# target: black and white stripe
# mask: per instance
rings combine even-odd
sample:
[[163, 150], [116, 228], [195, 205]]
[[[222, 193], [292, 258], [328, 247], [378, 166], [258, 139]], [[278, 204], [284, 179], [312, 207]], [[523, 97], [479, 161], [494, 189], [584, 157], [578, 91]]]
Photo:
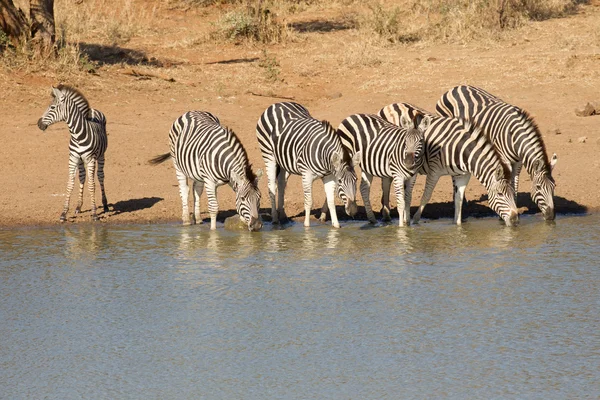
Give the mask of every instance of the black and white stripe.
[[[247, 224], [250, 231], [255, 231], [263, 228], [259, 217], [260, 193], [257, 185], [261, 172], [256, 176], [253, 172], [244, 147], [233, 131], [221, 125], [219, 119], [209, 112], [189, 111], [178, 118], [173, 124], [169, 134], [170, 152], [151, 159], [150, 164], [158, 164], [172, 157], [176, 172], [183, 206], [182, 219], [184, 224], [193, 224], [197, 221], [201, 222], [200, 213], [200, 197], [205, 187], [208, 199], [208, 209], [211, 221], [211, 229], [216, 229], [216, 220], [218, 209], [216, 193], [219, 186], [229, 183], [236, 195], [236, 208], [241, 220]], [[188, 177], [192, 182], [192, 200], [194, 204], [194, 214], [190, 215], [188, 205]]]
[[[312, 185], [314, 180], [321, 178], [325, 186], [326, 200], [321, 217], [324, 221], [326, 209], [331, 211], [332, 226], [339, 227], [335, 206], [334, 197], [336, 187], [339, 196], [344, 203], [346, 212], [352, 217], [356, 212], [355, 194], [356, 190], [356, 175], [353, 167], [354, 163], [345, 150], [333, 127], [326, 121], [320, 121], [313, 118], [305, 107], [293, 102], [284, 102], [270, 105], [260, 117], [257, 124], [257, 135], [262, 155], [266, 165], [273, 223], [286, 218], [284, 210], [284, 192], [289, 174], [301, 175], [304, 194], [305, 220], [303, 225], [310, 226], [310, 213], [312, 206]], [[277, 208], [275, 200], [276, 192], [278, 197]]]
[[[428, 113], [431, 118], [431, 122], [424, 133], [424, 163], [417, 173], [427, 175], [425, 188], [418, 211], [414, 214], [413, 223], [418, 222], [425, 206], [430, 199], [436, 184], [441, 176], [450, 175], [453, 181], [454, 189], [455, 214], [454, 222], [460, 225], [462, 221], [462, 205], [465, 189], [472, 174], [481, 182], [488, 192], [488, 201], [491, 208], [510, 226], [516, 225], [519, 219], [514, 199], [514, 190], [510, 184], [510, 170], [503, 162], [492, 144], [479, 128], [470, 123], [453, 118], [435, 117]], [[394, 109], [403, 110], [410, 110], [412, 106], [406, 103], [401, 103]], [[411, 199], [413, 186], [407, 188], [407, 202]], [[393, 104], [383, 109], [394, 110]], [[393, 118], [401, 119], [401, 114]]]
[[88, 187], [91, 197], [91, 205], [92, 219], [97, 220], [95, 193], [95, 178], [96, 168], [102, 196], [102, 202], [105, 214], [109, 211], [104, 185], [104, 174], [105, 152], [107, 148], [106, 118], [102, 112], [91, 108], [87, 100], [77, 89], [64, 85], [60, 85], [52, 90], [53, 101], [38, 122], [38, 127], [43, 131], [51, 124], [61, 121], [65, 121], [70, 131], [69, 156], [69, 176], [67, 186], [66, 198], [60, 220], [65, 222], [69, 206], [70, 196], [73, 189], [75, 176], [78, 170], [80, 183], [78, 204], [75, 210], [76, 214], [80, 212], [83, 201], [83, 190], [87, 171]]
[[437, 103], [436, 110], [441, 115], [469, 120], [481, 128], [494, 144], [497, 150], [503, 159], [511, 168], [513, 186], [516, 194], [518, 190], [519, 176], [523, 165], [531, 178], [532, 182], [531, 196], [546, 220], [553, 220], [555, 216], [553, 197], [555, 186], [555, 182], [552, 176], [552, 171], [557, 160], [556, 154], [549, 160], [540, 131], [533, 119], [526, 111], [507, 103], [483, 90], [472, 86], [462, 85], [453, 88], [446, 92]]
[[415, 122], [417, 118], [411, 120], [403, 116], [399, 119], [401, 127], [387, 121], [376, 115], [356, 114], [350, 116], [342, 121], [338, 128], [338, 132], [343, 144], [351, 154], [357, 153], [361, 154], [360, 164], [362, 177], [360, 188], [368, 219], [372, 223], [376, 222], [369, 198], [371, 182], [374, 176], [382, 179], [382, 186], [387, 188], [388, 192], [384, 194], [384, 202], [382, 211], [384, 219], [389, 220], [389, 187], [393, 181], [398, 204], [399, 226], [410, 225], [410, 202], [405, 202], [405, 187], [412, 187], [417, 172], [423, 163], [423, 132], [427, 127], [431, 117], [426, 117], [419, 127]]

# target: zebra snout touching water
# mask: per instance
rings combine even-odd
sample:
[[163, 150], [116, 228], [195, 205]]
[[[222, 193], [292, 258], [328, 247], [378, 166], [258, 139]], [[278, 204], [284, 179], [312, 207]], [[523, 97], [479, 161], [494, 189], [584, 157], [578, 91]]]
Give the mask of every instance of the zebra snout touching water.
[[66, 197], [60, 221], [66, 221], [69, 207], [70, 196], [74, 186], [75, 175], [77, 171], [80, 183], [78, 203], [74, 214], [80, 213], [83, 202], [83, 192], [87, 171], [88, 187], [91, 197], [91, 219], [97, 220], [95, 193], [95, 180], [96, 168], [101, 191], [104, 214], [109, 211], [104, 184], [104, 174], [105, 152], [107, 147], [106, 119], [103, 113], [90, 107], [88, 101], [77, 89], [64, 85], [60, 85], [52, 90], [51, 94], [53, 98], [52, 102], [37, 124], [40, 130], [45, 131], [47, 127], [57, 122], [65, 121], [70, 131], [69, 153], [69, 174]]
[[410, 201], [406, 197], [405, 189], [412, 186], [417, 172], [423, 162], [423, 130], [427, 128], [431, 117], [424, 117], [418, 121], [402, 117], [400, 127], [374, 115], [356, 114], [344, 119], [338, 128], [338, 134], [341, 138], [344, 146], [351, 154], [361, 154], [360, 164], [362, 173], [360, 188], [368, 219], [372, 224], [377, 222], [371, 206], [369, 197], [371, 183], [374, 176], [379, 177], [385, 182], [388, 192], [384, 196], [382, 212], [384, 219], [389, 220], [389, 187], [393, 181], [398, 204], [399, 226], [410, 225]]
[[325, 187], [326, 201], [322, 209], [321, 219], [324, 220], [324, 215], [329, 208], [331, 215], [332, 224], [336, 229], [340, 227], [335, 208], [335, 188], [344, 204], [346, 212], [351, 216], [356, 215], [356, 174], [353, 166], [358, 161], [360, 154], [350, 157], [333, 128], [327, 121], [320, 121], [313, 118], [305, 107], [293, 102], [283, 102], [270, 105], [260, 117], [257, 124], [257, 136], [267, 172], [272, 218], [273, 224], [287, 218], [284, 209], [284, 192], [290, 174], [301, 175], [304, 197], [305, 218], [304, 223], [306, 227], [310, 226], [310, 214], [312, 207], [312, 185], [315, 179], [322, 179]]
[[[200, 197], [205, 187], [208, 199], [208, 207], [212, 230], [216, 229], [216, 220], [218, 209], [216, 193], [219, 186], [229, 184], [236, 194], [236, 209], [241, 219], [248, 227], [249, 231], [259, 231], [263, 225], [259, 216], [260, 200], [261, 196], [258, 187], [258, 182], [263, 172], [259, 170], [256, 175], [252, 170], [245, 148], [233, 131], [221, 125], [219, 119], [209, 112], [189, 111], [178, 118], [173, 124], [169, 133], [170, 152], [151, 159], [150, 164], [157, 165], [172, 157], [178, 180], [182, 205], [182, 218], [184, 226], [203, 221], [200, 217]], [[189, 189], [188, 178], [192, 181], [192, 200], [194, 204], [194, 213], [190, 215], [188, 204]]]
[[552, 176], [552, 172], [557, 161], [556, 154], [549, 160], [540, 130], [531, 116], [525, 111], [508, 103], [480, 88], [466, 85], [461, 85], [453, 88], [443, 94], [436, 106], [436, 110], [440, 115], [468, 120], [480, 127], [493, 144], [505, 163], [511, 167], [511, 182], [516, 196], [518, 192], [519, 176], [523, 165], [532, 180], [531, 198], [540, 210], [545, 220], [554, 220], [555, 212], [553, 199], [555, 186], [555, 182]]

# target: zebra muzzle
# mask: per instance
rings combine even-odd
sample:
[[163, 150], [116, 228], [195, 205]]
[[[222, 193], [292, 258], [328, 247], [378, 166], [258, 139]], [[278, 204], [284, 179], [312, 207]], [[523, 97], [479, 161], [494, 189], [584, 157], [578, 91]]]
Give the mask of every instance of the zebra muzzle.
[[354, 217], [356, 214], [358, 209], [357, 205], [355, 201], [348, 201], [345, 207], [345, 210], [347, 214], [351, 217]]
[[49, 126], [43, 123], [41, 118], [40, 118], [37, 123], [39, 129], [43, 131], [45, 131], [47, 128]]
[[250, 224], [249, 222], [248, 227], [249, 231], [259, 231], [263, 226], [262, 221], [261, 223], [260, 219], [253, 217], [251, 217]]
[[542, 213], [544, 220], [549, 221], [553, 221], [555, 218], [555, 211], [553, 207], [546, 207], [542, 212]]

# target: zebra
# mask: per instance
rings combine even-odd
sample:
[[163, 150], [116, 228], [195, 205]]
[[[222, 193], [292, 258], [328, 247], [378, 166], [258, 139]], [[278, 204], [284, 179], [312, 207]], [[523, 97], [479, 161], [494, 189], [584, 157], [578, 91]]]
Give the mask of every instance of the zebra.
[[389, 220], [389, 188], [393, 181], [398, 204], [399, 226], [410, 225], [410, 202], [405, 202], [405, 187], [412, 186], [417, 172], [423, 163], [423, 133], [432, 118], [426, 116], [419, 126], [405, 116], [400, 117], [401, 128], [375, 115], [361, 114], [354, 114], [343, 120], [337, 129], [344, 145], [351, 154], [357, 152], [362, 155], [360, 160], [361, 174], [360, 192], [363, 200], [369, 221], [374, 224], [376, 219], [371, 206], [369, 197], [371, 183], [374, 176], [382, 178], [382, 186], [388, 190], [384, 195], [382, 212], [384, 220]]
[[[324, 222], [326, 210], [330, 209], [332, 224], [336, 229], [340, 227], [335, 208], [334, 195], [336, 189], [345, 206], [346, 213], [351, 216], [356, 215], [357, 208], [355, 199], [357, 179], [353, 164], [359, 161], [360, 154], [356, 154], [354, 158], [350, 157], [330, 123], [314, 119], [305, 107], [295, 102], [281, 102], [269, 106], [259, 118], [256, 129], [259, 145], [266, 168], [271, 206], [272, 222], [276, 223], [287, 218], [284, 209], [284, 191], [290, 174], [301, 175], [303, 183], [305, 215], [304, 226], [310, 227], [310, 213], [312, 206], [312, 185], [315, 179], [321, 178], [325, 188], [326, 200], [320, 218]], [[278, 196], [277, 209], [275, 200], [276, 192]]]
[[95, 190], [95, 174], [97, 166], [97, 175], [101, 190], [103, 210], [107, 214], [109, 210], [104, 185], [104, 172], [105, 154], [107, 147], [106, 117], [101, 111], [91, 108], [88, 101], [81, 92], [72, 87], [62, 84], [52, 88], [51, 93], [53, 99], [50, 105], [37, 123], [40, 130], [45, 131], [47, 127], [57, 122], [65, 121], [70, 131], [69, 154], [69, 174], [66, 197], [63, 210], [60, 216], [60, 222], [66, 222], [69, 206], [70, 196], [74, 186], [75, 173], [78, 171], [80, 185], [78, 202], [74, 214], [80, 213], [83, 202], [83, 191], [87, 171], [88, 187], [91, 197], [91, 217], [94, 221], [98, 220], [96, 209]]
[[[502, 160], [492, 144], [479, 128], [469, 122], [454, 118], [440, 117], [406, 103], [399, 103], [386, 106], [378, 113], [389, 120], [400, 120], [403, 115], [409, 116], [415, 113], [425, 113], [431, 120], [424, 134], [424, 161], [418, 173], [427, 176], [424, 192], [418, 209], [413, 218], [413, 223], [418, 223], [425, 206], [429, 201], [440, 176], [451, 175], [453, 180], [455, 209], [454, 222], [458, 225], [462, 225], [462, 206], [465, 189], [472, 174], [476, 177], [487, 190], [489, 205], [505, 221], [506, 225], [511, 226], [518, 224], [519, 218], [515, 202], [514, 190], [510, 184], [510, 171], [508, 167]], [[414, 179], [407, 189], [406, 201], [411, 202]], [[384, 187], [384, 198], [386, 192]]]
[[[253, 172], [245, 149], [234, 132], [221, 124], [218, 118], [209, 112], [201, 111], [188, 111], [175, 120], [169, 132], [170, 152], [154, 157], [148, 162], [152, 165], [157, 165], [171, 158], [175, 167], [182, 204], [182, 219], [184, 226], [202, 222], [200, 215], [200, 197], [205, 186], [208, 199], [208, 209], [210, 217], [210, 229], [215, 231], [218, 206], [216, 193], [218, 187], [228, 183], [236, 193], [236, 209], [242, 221], [247, 224], [249, 231], [259, 231], [263, 225], [259, 218], [260, 192], [257, 185], [262, 172], [259, 170], [257, 175]], [[190, 215], [188, 205], [188, 177], [192, 182], [192, 201], [194, 205], [194, 214]]]
[[436, 105], [436, 110], [440, 115], [461, 118], [472, 121], [475, 125], [480, 126], [493, 143], [503, 159], [511, 168], [511, 181], [516, 195], [518, 191], [519, 176], [523, 165], [532, 180], [531, 198], [537, 205], [545, 220], [555, 220], [555, 211], [553, 199], [555, 184], [552, 173], [558, 157], [555, 153], [550, 160], [547, 153], [539, 128], [531, 116], [526, 111], [507, 103], [483, 90], [474, 86], [461, 85], [451, 89], [443, 95]]

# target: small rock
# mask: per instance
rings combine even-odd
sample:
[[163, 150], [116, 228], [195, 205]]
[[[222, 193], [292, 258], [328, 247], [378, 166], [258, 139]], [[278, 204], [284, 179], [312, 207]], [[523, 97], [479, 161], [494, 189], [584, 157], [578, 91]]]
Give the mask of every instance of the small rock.
[[342, 97], [342, 93], [340, 92], [335, 92], [327, 95], [326, 97], [331, 100], [334, 99], [340, 98]]
[[572, 139], [570, 137], [567, 141], [568, 143], [572, 143]]
[[556, 128], [556, 129], [548, 131], [549, 134], [552, 133], [556, 135], [558, 135], [562, 134], [561, 130], [558, 128]]
[[578, 143], [586, 143], [587, 137], [583, 136], [578, 138]]
[[435, 57], [431, 57], [427, 58], [427, 61], [437, 61], [437, 58]]
[[233, 231], [247, 231], [248, 227], [246, 223], [242, 221], [241, 221], [240, 217], [237, 213], [236, 215], [226, 218], [224, 224], [225, 229]]
[[595, 115], [598, 113], [594, 104], [588, 102], [584, 108], [580, 110], [575, 110], [576, 115], [578, 116], [582, 116], [582, 117]]

